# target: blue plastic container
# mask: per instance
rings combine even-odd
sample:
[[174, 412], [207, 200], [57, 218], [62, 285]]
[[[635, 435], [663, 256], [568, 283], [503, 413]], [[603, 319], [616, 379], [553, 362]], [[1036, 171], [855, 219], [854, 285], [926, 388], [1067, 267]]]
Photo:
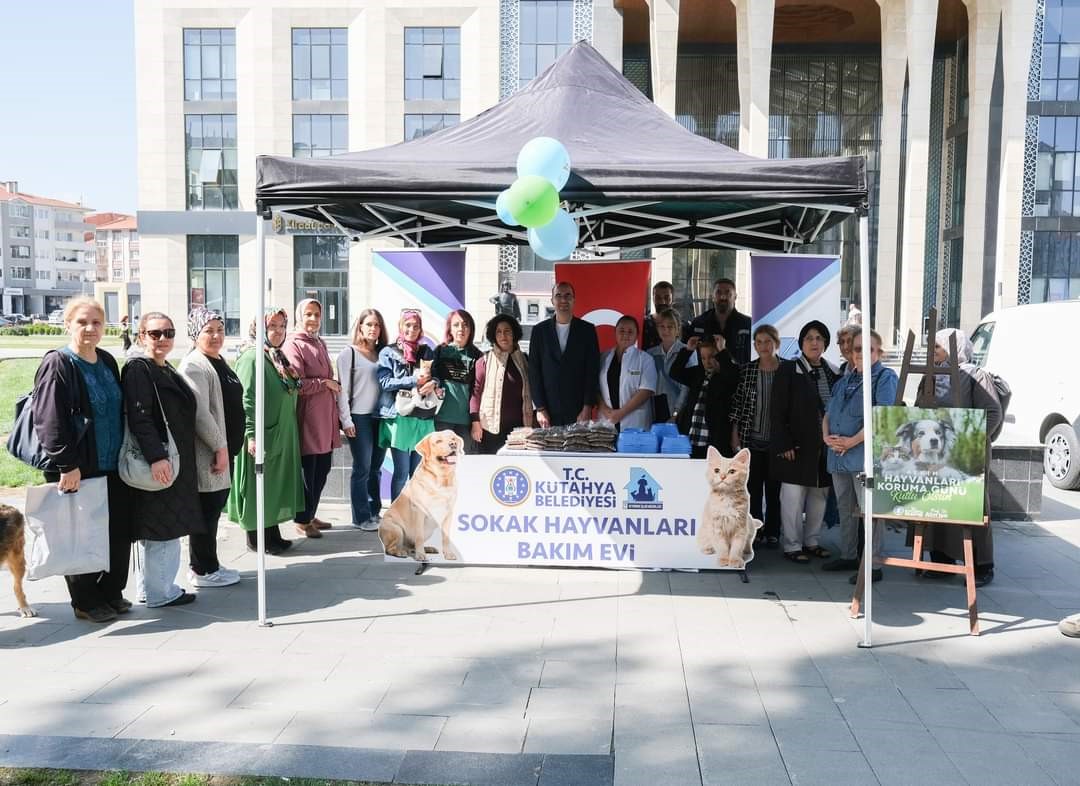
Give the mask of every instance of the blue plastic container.
[[660, 439], [662, 440], [666, 437], [671, 436], [676, 436], [679, 434], [677, 425], [669, 422], [652, 424], [650, 431]]
[[620, 432], [617, 441], [617, 451], [621, 453], [650, 453], [654, 454], [658, 452], [659, 441], [654, 434], [637, 429], [625, 429]]
[[691, 445], [689, 437], [681, 434], [677, 434], [673, 436], [665, 436], [660, 447], [660, 453], [665, 454], [670, 454], [689, 455], [691, 452]]

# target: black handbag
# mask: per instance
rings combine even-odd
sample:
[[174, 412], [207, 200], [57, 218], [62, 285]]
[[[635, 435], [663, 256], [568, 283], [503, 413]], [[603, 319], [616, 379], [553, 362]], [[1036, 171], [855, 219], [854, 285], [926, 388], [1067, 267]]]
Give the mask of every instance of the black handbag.
[[[17, 400], [15, 404], [15, 417], [12, 430], [7, 441], [7, 450], [12, 456], [26, 464], [44, 472], [56, 472], [60, 471], [43, 447], [36, 432], [33, 414], [33, 390]], [[79, 381], [79, 374], [72, 360], [60, 352], [61, 359], [67, 371], [66, 387], [71, 398], [69, 402], [73, 429], [76, 435], [76, 445], [85, 437], [91, 422], [81, 411], [78, 392], [71, 381]]]

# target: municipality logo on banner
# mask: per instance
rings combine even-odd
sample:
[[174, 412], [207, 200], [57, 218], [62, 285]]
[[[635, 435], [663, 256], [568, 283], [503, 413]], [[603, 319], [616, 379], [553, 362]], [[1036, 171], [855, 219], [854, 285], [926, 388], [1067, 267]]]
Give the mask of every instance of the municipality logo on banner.
[[491, 492], [494, 498], [502, 504], [511, 507], [520, 505], [528, 499], [530, 488], [530, 482], [528, 476], [521, 470], [515, 467], [501, 468], [492, 478], [491, 485]]
[[623, 487], [626, 492], [626, 498], [623, 504], [623, 509], [643, 509], [662, 510], [663, 506], [660, 496], [662, 487], [648, 471], [640, 467], [631, 467], [629, 474], [629, 480]]

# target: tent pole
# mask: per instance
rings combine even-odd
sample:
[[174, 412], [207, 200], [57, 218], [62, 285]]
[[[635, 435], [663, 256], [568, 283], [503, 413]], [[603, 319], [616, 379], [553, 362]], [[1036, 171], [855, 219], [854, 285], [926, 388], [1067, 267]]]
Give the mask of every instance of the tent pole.
[[257, 352], [255, 364], [255, 466], [257, 543], [256, 550], [258, 623], [260, 627], [270, 627], [272, 623], [267, 622], [266, 612], [265, 507], [264, 451], [265, 415], [265, 377], [262, 357], [266, 334], [266, 328], [264, 315], [266, 282], [265, 259], [265, 221], [261, 213], [257, 212], [256, 219], [257, 267], [256, 281], [260, 282], [257, 288], [255, 352]]
[[864, 618], [863, 639], [859, 647], [872, 647], [872, 582], [873, 556], [873, 493], [870, 483], [873, 473], [872, 439], [873, 435], [872, 404], [872, 380], [870, 306], [870, 273], [869, 256], [868, 217], [864, 212], [859, 218], [860, 293], [863, 311], [862, 330], [862, 372], [863, 376], [862, 399], [864, 430], [864, 474], [867, 482], [863, 489], [863, 502], [864, 550], [863, 554]]

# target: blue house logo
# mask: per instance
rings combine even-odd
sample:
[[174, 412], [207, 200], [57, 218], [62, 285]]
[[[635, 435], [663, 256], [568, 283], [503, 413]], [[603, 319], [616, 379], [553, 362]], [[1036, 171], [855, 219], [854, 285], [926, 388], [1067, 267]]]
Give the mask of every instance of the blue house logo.
[[629, 480], [624, 486], [626, 498], [623, 504], [623, 509], [652, 509], [659, 510], [663, 508], [661, 497], [662, 487], [648, 471], [640, 467], [631, 467], [629, 474]]
[[528, 476], [521, 470], [515, 467], [506, 467], [496, 472], [491, 481], [490, 491], [495, 499], [502, 504], [508, 506], [516, 506], [525, 502], [529, 495], [530, 489], [530, 482]]

